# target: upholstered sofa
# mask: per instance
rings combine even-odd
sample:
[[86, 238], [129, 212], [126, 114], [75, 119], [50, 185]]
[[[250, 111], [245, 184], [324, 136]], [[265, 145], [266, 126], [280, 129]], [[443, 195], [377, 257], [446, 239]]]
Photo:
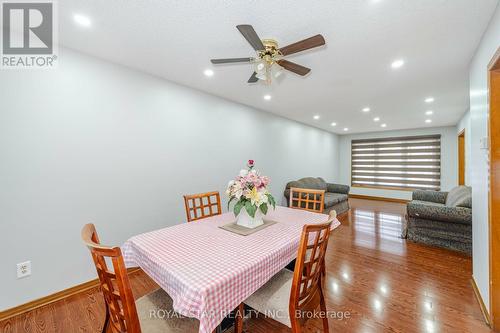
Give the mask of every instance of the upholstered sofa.
[[466, 186], [458, 186], [447, 192], [420, 190], [414, 191], [412, 197], [412, 201], [407, 204], [407, 224], [403, 231], [403, 236], [413, 241], [446, 248], [471, 254], [472, 245], [472, 197], [471, 188]]
[[349, 210], [348, 196], [350, 189], [350, 187], [346, 185], [328, 183], [320, 177], [308, 177], [287, 183], [284, 193], [284, 195], [289, 206], [290, 187], [321, 190], [325, 190], [324, 201], [324, 213], [329, 213], [332, 209], [336, 210], [337, 214], [341, 214]]

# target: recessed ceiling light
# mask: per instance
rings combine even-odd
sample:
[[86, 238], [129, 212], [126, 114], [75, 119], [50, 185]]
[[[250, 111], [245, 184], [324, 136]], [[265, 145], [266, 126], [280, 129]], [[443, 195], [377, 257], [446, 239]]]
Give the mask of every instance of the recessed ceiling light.
[[313, 119], [317, 120], [321, 118], [320, 117], [319, 115], [315, 115], [314, 114]]
[[384, 123], [382, 124], [381, 125], [382, 128], [384, 128], [388, 126]]
[[426, 119], [425, 121], [426, 123], [430, 123], [433, 121], [430, 119]]
[[427, 115], [432, 115], [433, 113], [433, 111], [431, 110], [429, 110], [424, 113]]
[[267, 101], [271, 100], [272, 96], [268, 94], [267, 94], [263, 96], [264, 100], [268, 100]]
[[425, 99], [425, 101], [426, 103], [430, 103], [434, 102], [435, 99], [433, 97], [429, 97]]
[[372, 120], [376, 122], [380, 121], [380, 118], [379, 117], [376, 117]]
[[75, 22], [80, 25], [85, 27], [89, 27], [91, 24], [91, 20], [86, 16], [79, 14], [75, 14], [73, 17]]
[[332, 121], [331, 126], [335, 126], [338, 124], [335, 122], [333, 122]]
[[346, 127], [342, 130], [347, 131], [350, 129]]
[[394, 61], [393, 61], [391, 65], [392, 68], [395, 69], [401, 68], [405, 63], [405, 61], [401, 59], [399, 59]]
[[207, 70], [203, 70], [205, 71], [203, 72], [205, 76], [210, 77], [214, 75], [214, 71], [210, 69], [205, 69]]
[[371, 109], [368, 107], [366, 107], [361, 110], [364, 112], [369, 112]]

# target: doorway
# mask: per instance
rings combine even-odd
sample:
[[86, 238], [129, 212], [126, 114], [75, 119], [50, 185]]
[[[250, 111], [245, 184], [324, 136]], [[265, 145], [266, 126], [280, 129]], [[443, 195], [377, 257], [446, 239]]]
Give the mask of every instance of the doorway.
[[458, 174], [459, 178], [458, 181], [458, 185], [465, 185], [465, 166], [466, 168], [465, 161], [465, 129], [459, 133], [458, 138]]
[[500, 331], [500, 131], [498, 130], [500, 127], [500, 47], [496, 53], [490, 64], [488, 76], [489, 80], [489, 164], [490, 171], [489, 174], [490, 178], [489, 191], [489, 237], [490, 287], [490, 316], [492, 328], [496, 331]]

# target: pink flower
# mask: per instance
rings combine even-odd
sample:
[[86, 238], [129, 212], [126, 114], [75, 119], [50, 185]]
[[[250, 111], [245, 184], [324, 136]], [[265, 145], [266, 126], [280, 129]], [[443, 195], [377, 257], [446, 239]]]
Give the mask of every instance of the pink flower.
[[254, 164], [254, 160], [250, 159], [250, 161], [249, 159], [247, 165], [249, 168], [253, 168]]
[[246, 177], [246, 181], [251, 184], [255, 183], [256, 179], [258, 179], [258, 177], [254, 172], [250, 172]]
[[270, 178], [266, 176], [261, 176], [263, 177], [260, 177], [261, 182], [263, 187], [266, 187], [270, 182]]

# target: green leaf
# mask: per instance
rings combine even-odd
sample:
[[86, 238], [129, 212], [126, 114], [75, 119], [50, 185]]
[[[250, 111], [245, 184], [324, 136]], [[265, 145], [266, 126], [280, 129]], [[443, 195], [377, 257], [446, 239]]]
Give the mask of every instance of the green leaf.
[[227, 207], [229, 208], [227, 208], [229, 211], [230, 204], [235, 198], [236, 197], [231, 197], [229, 201], [228, 202]]
[[270, 193], [266, 194], [268, 198], [269, 203], [273, 206], [274, 210], [275, 209], [276, 203], [274, 197], [270, 194], [268, 194]]
[[233, 208], [233, 213], [234, 211], [235, 216], [238, 216], [241, 210], [244, 205], [244, 202], [240, 200], [240, 201], [237, 202]]
[[259, 208], [260, 208], [260, 209], [264, 215], [267, 214], [268, 210], [268, 205], [266, 203], [262, 203], [264, 204], [261, 204]]
[[248, 214], [253, 218], [255, 217], [255, 215], [257, 208], [255, 205], [251, 204], [251, 201], [246, 201], [245, 206], [245, 208]]

